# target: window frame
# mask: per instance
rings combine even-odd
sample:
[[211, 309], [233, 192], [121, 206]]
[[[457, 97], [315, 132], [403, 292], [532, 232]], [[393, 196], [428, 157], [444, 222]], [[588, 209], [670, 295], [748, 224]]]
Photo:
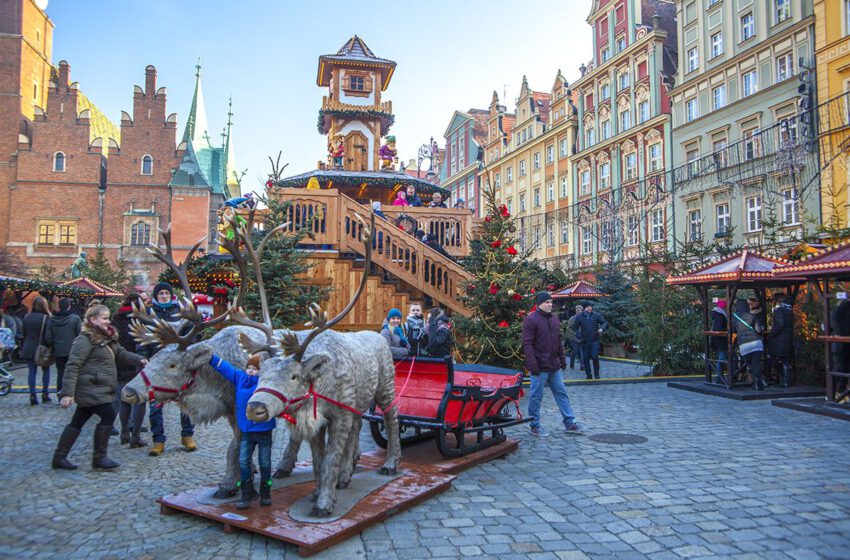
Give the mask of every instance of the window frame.
[[584, 171], [580, 171], [579, 175], [580, 183], [580, 195], [586, 195], [590, 194], [591, 190], [591, 172], [589, 169]]
[[[66, 172], [67, 168], [67, 158], [66, 154], [62, 151], [56, 151], [53, 156], [53, 172], [58, 172], [62, 173]], [[61, 170], [58, 165], [57, 165], [61, 160]]]
[[630, 152], [625, 154], [624, 155], [624, 161], [625, 177], [627, 181], [631, 181], [637, 179], [637, 152]]
[[[799, 198], [799, 194], [797, 189], [792, 187], [793, 188], [782, 189], [782, 205], [783, 227], [790, 227], [800, 225]], [[788, 220], [789, 212], [792, 218], [791, 222]]]
[[[794, 67], [793, 52], [789, 51], [781, 54], [776, 57], [775, 73], [776, 73], [776, 83], [784, 81], [793, 77], [794, 75]], [[780, 68], [783, 62], [787, 63], [784, 77], [780, 77]]]
[[592, 234], [591, 230], [589, 226], [582, 226], [581, 233], [581, 255], [587, 255], [592, 253]]
[[569, 176], [565, 175], [560, 178], [560, 198], [564, 198], [568, 197], [569, 193]]
[[631, 128], [631, 118], [630, 109], [625, 109], [620, 112], [620, 132], [628, 130]]
[[724, 236], [728, 235], [731, 227], [731, 210], [729, 201], [724, 201], [715, 205], [715, 220], [716, 234]]
[[[759, 91], [758, 86], [758, 73], [756, 69], [741, 74], [741, 79], [742, 97], [748, 97], [754, 95]], [[748, 93], [748, 85], [750, 90]], [[747, 79], [751, 77], [751, 80]]]
[[664, 233], [664, 214], [663, 209], [657, 209], [652, 211], [651, 218], [651, 234], [650, 238], [653, 243], [665, 241], [664, 240], [665, 231]]
[[639, 245], [640, 232], [640, 228], [638, 216], [635, 214], [631, 214], [627, 216], [626, 224], [627, 230], [627, 236], [626, 245], [631, 247]]
[[[712, 88], [712, 110], [719, 110], [726, 106], [726, 84], [724, 83]], [[721, 103], [718, 103], [718, 91], [723, 95], [720, 95], [721, 99]]]
[[[651, 144], [647, 147], [647, 152], [649, 160], [649, 172], [652, 173], [663, 170], [663, 154], [662, 145], [660, 141], [655, 143]], [[653, 148], [657, 148], [658, 152], [658, 157], [654, 158], [652, 154]], [[658, 164], [654, 165], [657, 160]]]
[[526, 161], [523, 159], [519, 161], [519, 177], [521, 177], [526, 176], [527, 172]]
[[599, 164], [598, 170], [599, 174], [599, 184], [598, 191], [602, 191], [607, 190], [611, 188], [611, 173], [610, 162], [604, 162]]
[[713, 59], [724, 54], [723, 34], [722, 30], [715, 33], [710, 36], [710, 40], [711, 48], [710, 47], [711, 58]]
[[[153, 157], [149, 154], [144, 154], [141, 159], [140, 164], [140, 174], [144, 175], [149, 176], [153, 175], [153, 161], [154, 163]], [[146, 162], [149, 162], [149, 167], [147, 173], [145, 170], [145, 166]]]
[[686, 122], [691, 122], [699, 118], [699, 106], [698, 97], [693, 97], [693, 98], [685, 100], [685, 112]]
[[[753, 195], [745, 199], [746, 220], [747, 228], [747, 233], [757, 233], [763, 231], [763, 203], [761, 195]], [[757, 205], [755, 204], [751, 205], [751, 201], [757, 201]], [[753, 227], [754, 223], [757, 227]]]
[[554, 145], [550, 145], [546, 147], [547, 153], [546, 160], [547, 164], [555, 163], [554, 162]]
[[693, 47], [688, 49], [686, 53], [686, 73], [689, 73], [698, 70], [699, 66], [699, 52], [698, 47]]
[[[742, 43], [754, 37], [755, 35], [755, 21], [753, 12], [751, 11], [739, 17], [740, 31], [741, 29], [740, 38], [740, 42]], [[748, 23], [744, 21], [748, 19]]]
[[[639, 123], [637, 124], [642, 124], [650, 120], [651, 116], [651, 112], [648, 99], [638, 103], [639, 117]], [[643, 111], [644, 107], [646, 109], [645, 116]]]
[[689, 227], [688, 231], [689, 239], [692, 243], [702, 239], [702, 226], [701, 209], [689, 209], [688, 216], [688, 221]]
[[[773, 4], [774, 12], [774, 24], [777, 25], [790, 19], [792, 14], [791, 15], [792, 8], [790, 0], [774, 0]], [[783, 12], [785, 17], [781, 17]]]
[[555, 194], [554, 181], [547, 183], [547, 203], [550, 202], [554, 202], [555, 198]]

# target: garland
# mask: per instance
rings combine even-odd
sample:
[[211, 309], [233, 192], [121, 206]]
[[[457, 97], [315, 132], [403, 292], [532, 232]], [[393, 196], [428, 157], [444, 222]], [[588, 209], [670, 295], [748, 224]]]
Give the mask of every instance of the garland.
[[357, 118], [361, 118], [365, 116], [379, 118], [382, 120], [382, 131], [384, 135], [388, 134], [395, 120], [395, 116], [391, 113], [373, 109], [355, 110], [323, 109], [319, 109], [317, 127], [319, 134], [324, 134], [327, 132], [324, 126], [325, 116], [349, 119]]
[[20, 291], [37, 292], [52, 295], [65, 296], [73, 298], [88, 297], [95, 295], [93, 290], [71, 287], [61, 287], [55, 283], [38, 280], [5, 278], [0, 280], [0, 294], [4, 293], [8, 288], [14, 291]]

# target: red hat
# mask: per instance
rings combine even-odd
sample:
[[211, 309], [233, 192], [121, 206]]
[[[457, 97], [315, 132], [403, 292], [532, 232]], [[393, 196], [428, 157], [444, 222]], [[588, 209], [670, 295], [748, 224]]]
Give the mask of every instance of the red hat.
[[716, 305], [718, 308], [725, 309], [727, 308], [727, 301], [724, 299], [717, 298], [719, 299], [716, 299]]

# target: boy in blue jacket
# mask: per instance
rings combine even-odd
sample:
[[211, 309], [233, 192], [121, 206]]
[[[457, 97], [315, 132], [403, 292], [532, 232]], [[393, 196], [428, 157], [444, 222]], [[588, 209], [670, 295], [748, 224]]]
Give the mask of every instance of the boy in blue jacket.
[[251, 460], [255, 447], [258, 448], [258, 456], [261, 479], [259, 495], [261, 505], [266, 506], [271, 505], [271, 461], [272, 433], [276, 425], [275, 418], [261, 423], [248, 420], [246, 416], [246, 407], [258, 384], [260, 355], [252, 355], [247, 362], [245, 371], [240, 370], [221, 358], [213, 355], [209, 364], [236, 388], [236, 413], [237, 423], [242, 433], [239, 458], [241, 477], [239, 485], [241, 492], [240, 500], [237, 505], [237, 509], [246, 509], [258, 496], [254, 486], [251, 470]]

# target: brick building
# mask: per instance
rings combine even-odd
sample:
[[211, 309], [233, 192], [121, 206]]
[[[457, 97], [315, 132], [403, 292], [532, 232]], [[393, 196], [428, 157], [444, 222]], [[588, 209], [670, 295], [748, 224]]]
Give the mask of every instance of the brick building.
[[50, 63], [53, 24], [34, 0], [0, 0], [0, 156], [0, 246], [23, 261], [33, 273], [45, 266], [63, 273], [80, 252], [92, 254], [101, 246], [111, 260], [124, 259], [137, 285], [153, 283], [162, 266], [145, 251], [146, 246], [157, 239], [157, 228], [170, 224], [173, 215], [181, 217], [172, 226], [177, 259], [198, 239], [208, 236], [207, 250], [215, 250], [215, 212], [237, 187], [235, 174], [227, 172], [233, 168], [230, 117], [220, 148], [210, 145], [201, 90], [200, 66], [196, 74], [195, 93], [182, 142], [177, 144], [177, 115], [167, 113], [166, 88], [157, 86], [156, 67], [146, 66], [144, 85], [134, 87], [132, 113], [122, 112], [120, 127], [108, 119], [72, 80], [69, 62]]

